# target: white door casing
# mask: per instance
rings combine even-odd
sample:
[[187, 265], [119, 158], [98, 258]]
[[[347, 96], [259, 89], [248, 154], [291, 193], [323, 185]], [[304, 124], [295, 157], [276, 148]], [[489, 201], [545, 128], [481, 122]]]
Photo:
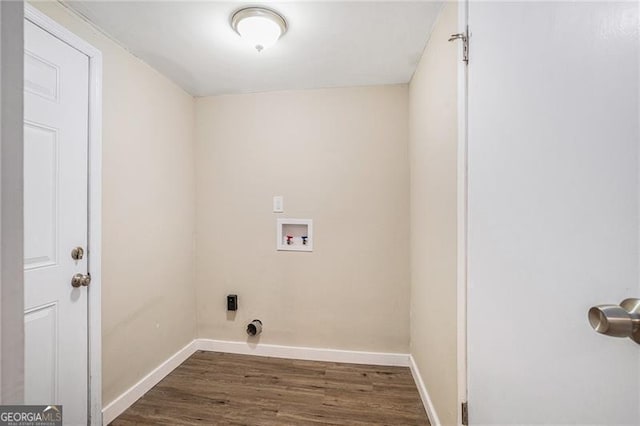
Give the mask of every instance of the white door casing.
[[[467, 296], [468, 228], [468, 139], [467, 135], [468, 125], [468, 69], [467, 64], [464, 60], [465, 47], [464, 40], [454, 40], [458, 45], [457, 92], [457, 129], [458, 133], [457, 158], [457, 398], [458, 408], [457, 425], [464, 424], [462, 405], [468, 401], [467, 386]], [[467, 35], [469, 0], [459, 0], [458, 5], [458, 33]]]
[[471, 36], [469, 74], [469, 220], [468, 367], [469, 415], [471, 424], [640, 424], [640, 346], [630, 340], [595, 334], [586, 319], [590, 306], [606, 303], [616, 304], [628, 297], [639, 297], [639, 182], [639, 69], [638, 2], [471, 2], [469, 13]]

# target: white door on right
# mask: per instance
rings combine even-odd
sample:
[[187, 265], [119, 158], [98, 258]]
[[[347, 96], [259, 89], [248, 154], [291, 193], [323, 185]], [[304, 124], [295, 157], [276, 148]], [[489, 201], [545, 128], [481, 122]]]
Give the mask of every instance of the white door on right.
[[627, 298], [640, 298], [639, 273], [639, 239], [640, 51], [638, 2], [471, 2], [469, 8], [470, 41], [469, 104], [468, 364], [469, 421], [472, 425], [491, 424], [640, 424], [640, 345], [628, 338], [610, 337], [594, 332], [586, 318], [590, 306], [607, 303], [616, 304]]

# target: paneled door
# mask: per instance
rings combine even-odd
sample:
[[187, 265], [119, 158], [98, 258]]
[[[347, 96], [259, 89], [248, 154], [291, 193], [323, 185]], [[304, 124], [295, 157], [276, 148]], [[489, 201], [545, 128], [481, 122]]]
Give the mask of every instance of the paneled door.
[[88, 175], [88, 109], [89, 61], [88, 57], [29, 21], [25, 21], [25, 76], [24, 147], [25, 317], [25, 403], [30, 404], [62, 404], [65, 425], [86, 425], [88, 416], [88, 303], [86, 286], [91, 282], [87, 273]]

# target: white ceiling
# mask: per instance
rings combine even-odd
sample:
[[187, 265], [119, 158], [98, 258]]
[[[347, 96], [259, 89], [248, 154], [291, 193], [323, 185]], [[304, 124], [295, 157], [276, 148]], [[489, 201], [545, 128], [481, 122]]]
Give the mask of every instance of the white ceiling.
[[[351, 2], [329, 1], [265, 2], [137, 1], [66, 1], [65, 3], [83, 15], [115, 40], [195, 96], [280, 90], [406, 83], [411, 78], [441, 7], [442, 2], [426, 1], [402, 2]], [[230, 15], [240, 7], [265, 3], [280, 13], [288, 20], [289, 30], [274, 47], [259, 53], [244, 42], [229, 26]]]

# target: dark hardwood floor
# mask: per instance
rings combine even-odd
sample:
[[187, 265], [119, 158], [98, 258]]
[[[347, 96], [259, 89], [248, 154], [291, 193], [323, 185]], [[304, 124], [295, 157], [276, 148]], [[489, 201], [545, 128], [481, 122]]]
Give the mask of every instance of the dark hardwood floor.
[[110, 424], [115, 426], [136, 425], [183, 425], [190, 424], [225, 425], [429, 425], [428, 420], [409, 369], [401, 367], [387, 367], [281, 359], [198, 351]]

